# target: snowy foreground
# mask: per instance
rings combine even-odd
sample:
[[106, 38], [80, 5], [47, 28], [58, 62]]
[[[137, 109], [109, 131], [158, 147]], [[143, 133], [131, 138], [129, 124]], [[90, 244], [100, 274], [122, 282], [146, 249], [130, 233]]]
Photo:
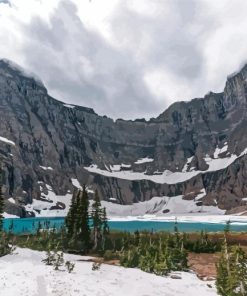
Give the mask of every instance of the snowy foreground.
[[[197, 295], [204, 296], [213, 295], [217, 295], [215, 288], [208, 287], [206, 282], [199, 280], [193, 273], [175, 273], [180, 275], [183, 279], [173, 279], [169, 277], [163, 277], [157, 276], [143, 272], [137, 269], [128, 269], [121, 267], [102, 264], [99, 271], [92, 271], [92, 263], [78, 260], [89, 258], [75, 255], [65, 255], [65, 260], [69, 260], [76, 263], [74, 271], [70, 274], [66, 271], [54, 271], [51, 266], [46, 266], [41, 260], [45, 257], [45, 253], [19, 248], [13, 254], [0, 258], [0, 296], [46, 296], [50, 295], [71, 296], [75, 295], [86, 296], [127, 296], [152, 296]], [[214, 286], [213, 282], [209, 283]]]

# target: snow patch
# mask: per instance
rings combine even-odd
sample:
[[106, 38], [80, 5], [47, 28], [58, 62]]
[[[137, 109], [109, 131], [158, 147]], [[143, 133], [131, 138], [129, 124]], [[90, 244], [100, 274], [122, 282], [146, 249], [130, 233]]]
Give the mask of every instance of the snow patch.
[[[135, 203], [131, 205], [121, 205], [116, 203], [112, 203], [107, 201], [101, 201], [102, 206], [106, 208], [107, 214], [110, 217], [120, 217], [137, 216], [142, 217], [146, 215], [152, 215], [152, 217], [164, 217], [168, 215], [187, 214], [192, 214], [196, 213], [205, 214], [223, 214], [226, 212], [224, 210], [220, 210], [217, 206], [206, 206], [198, 205], [198, 201], [206, 194], [205, 189], [202, 189], [195, 197], [193, 200], [185, 200], [183, 195], [176, 196], [170, 197], [166, 196], [160, 197], [153, 197], [151, 200]], [[111, 198], [110, 201], [113, 201]]]
[[[26, 205], [25, 206], [26, 211], [34, 212], [36, 217], [51, 217], [58, 216], [63, 217], [67, 215], [69, 207], [71, 202], [72, 194], [67, 194], [63, 196], [55, 194], [51, 186], [44, 184], [48, 192], [46, 195], [43, 191], [41, 194], [41, 199], [33, 199], [33, 200], [32, 204], [28, 204]], [[43, 190], [43, 188], [41, 185], [40, 189]]]
[[131, 168], [131, 165], [129, 164], [121, 164], [121, 167], [124, 168]]
[[16, 203], [14, 199], [11, 197], [12, 198], [8, 198], [8, 201], [14, 204]]
[[10, 144], [14, 146], [15, 146], [15, 143], [12, 141], [4, 137], [0, 136], [0, 141], [4, 142], [8, 144]]
[[79, 189], [83, 188], [82, 187], [79, 182], [78, 179], [72, 178], [71, 181], [74, 187], [78, 188]]
[[197, 171], [191, 168], [189, 172], [184, 171], [180, 172], [174, 172], [167, 170], [163, 172], [155, 172], [154, 175], [150, 175], [145, 172], [134, 172], [133, 170], [123, 171], [120, 170], [120, 166], [113, 166], [113, 171], [108, 171], [100, 169], [97, 165], [93, 164], [88, 167], [84, 167], [88, 172], [99, 174], [108, 177], [113, 177], [121, 179], [130, 180], [149, 180], [161, 184], [174, 184], [186, 181], [199, 174], [203, 174], [208, 172], [217, 171], [226, 168], [236, 160], [246, 154], [247, 154], [247, 148], [238, 156], [234, 154], [224, 158], [218, 158], [216, 159], [212, 158], [207, 154], [204, 159], [209, 166], [207, 170], [203, 171], [197, 170]]
[[44, 170], [53, 170], [53, 168], [51, 167], [40, 166], [40, 168], [42, 168]]
[[113, 172], [119, 172], [121, 169], [121, 165], [110, 165], [110, 170]]
[[73, 105], [67, 104], [63, 104], [63, 106], [67, 108], [74, 109], [76, 107]]
[[137, 164], [141, 164], [151, 162], [155, 161], [154, 160], [154, 159], [147, 157], [139, 159], [134, 163]]
[[225, 142], [223, 147], [221, 148], [220, 148], [217, 146], [214, 153], [214, 157], [215, 159], [219, 157], [219, 154], [226, 152], [228, 149], [228, 147], [227, 142]]
[[188, 158], [187, 161], [182, 170], [182, 172], [185, 172], [183, 173], [187, 172], [188, 168], [192, 161], [194, 157], [193, 155], [192, 157]]
[[[39, 296], [50, 295], [55, 295], [74, 296], [83, 295], [92, 296], [99, 295], [126, 296], [124, 295], [138, 296], [142, 295], [169, 296], [191, 295], [192, 296], [217, 296], [214, 282], [200, 281], [194, 273], [184, 272], [176, 272], [182, 279], [173, 279], [170, 277], [157, 276], [153, 274], [147, 273], [135, 268], [125, 268], [117, 266], [102, 264], [99, 271], [92, 271], [92, 263], [87, 261], [89, 257], [68, 254], [64, 254], [64, 259], [75, 263], [75, 270], [71, 273], [59, 271], [55, 271], [52, 266], [45, 265], [42, 261], [45, 257], [45, 252], [34, 251], [29, 249], [25, 249], [17, 248], [13, 255], [7, 255], [0, 258], [1, 273], [5, 276], [1, 276], [1, 295]], [[212, 288], [206, 286], [209, 282]]]
[[3, 214], [4, 219], [5, 218], [19, 218], [21, 217], [11, 214], [9, 214], [5, 212]]

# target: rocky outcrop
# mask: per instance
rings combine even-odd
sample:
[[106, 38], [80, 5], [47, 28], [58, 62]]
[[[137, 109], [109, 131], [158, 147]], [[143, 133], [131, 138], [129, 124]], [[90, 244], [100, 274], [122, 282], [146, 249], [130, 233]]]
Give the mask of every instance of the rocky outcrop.
[[[188, 102], [178, 102], [172, 105], [159, 116], [148, 121], [142, 120], [131, 121], [119, 119], [115, 121], [105, 116], [99, 116], [91, 109], [78, 106], [68, 105], [51, 97], [42, 83], [37, 79], [26, 74], [16, 66], [5, 60], [0, 60], [0, 155], [3, 159], [5, 192], [6, 199], [13, 197], [16, 203], [6, 202], [8, 212], [23, 216], [28, 215], [23, 206], [41, 198], [48, 184], [57, 195], [64, 195], [73, 190], [72, 179], [77, 179], [81, 184], [85, 183], [93, 190], [98, 188], [101, 198], [123, 204], [147, 200], [155, 196], [185, 196], [205, 190], [205, 194], [200, 200], [202, 204], [216, 206], [229, 210], [236, 207], [244, 206], [247, 195], [246, 171], [247, 159], [245, 155], [247, 144], [247, 65], [240, 72], [228, 78], [223, 93], [209, 93], [203, 98], [198, 98]], [[164, 176], [163, 183], [147, 176], [157, 176], [165, 173], [170, 176], [169, 183]], [[139, 173], [146, 176], [142, 177], [125, 178], [126, 174]], [[98, 169], [93, 172], [88, 168], [93, 165]]]

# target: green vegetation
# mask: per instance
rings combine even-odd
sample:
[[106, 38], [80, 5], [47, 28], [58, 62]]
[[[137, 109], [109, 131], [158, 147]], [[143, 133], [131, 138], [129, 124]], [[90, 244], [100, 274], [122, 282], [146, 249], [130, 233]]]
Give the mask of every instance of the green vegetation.
[[103, 249], [104, 249], [105, 243], [105, 238], [109, 233], [109, 229], [107, 221], [106, 210], [106, 209], [101, 207], [100, 197], [99, 199], [98, 191], [96, 189], [94, 201], [92, 205], [92, 211], [91, 215], [93, 226], [93, 250], [97, 250], [98, 249], [100, 244], [101, 244]]
[[0, 159], [0, 257], [10, 253], [14, 250], [14, 245], [9, 236], [9, 234], [4, 233], [3, 230], [3, 222], [4, 216], [3, 218], [4, 206], [4, 198], [2, 188], [2, 163]]
[[222, 249], [219, 261], [216, 265], [217, 271], [216, 285], [218, 293], [223, 296], [247, 296], [247, 256], [245, 252], [239, 246], [229, 247], [227, 240], [227, 234], [229, 231], [227, 227], [224, 240], [222, 245]]
[[[87, 253], [91, 250], [96, 251], [103, 250], [105, 246], [106, 238], [109, 233], [109, 229], [107, 221], [107, 217], [105, 208], [102, 208], [99, 196], [97, 190], [95, 193], [94, 201], [92, 205], [92, 210], [89, 214], [89, 201], [87, 192], [85, 186], [83, 186], [83, 190], [79, 190], [73, 194], [72, 200], [68, 214], [65, 220], [66, 229], [65, 230], [66, 238], [68, 238], [68, 247], [69, 251], [76, 253], [77, 251]], [[90, 218], [92, 221], [92, 232], [90, 226]]]
[[2, 163], [0, 159], [0, 233], [2, 233], [3, 227], [3, 222], [4, 216], [3, 218], [4, 206], [4, 198], [2, 190]]
[[68, 245], [72, 252], [78, 249], [84, 250], [86, 253], [90, 247], [90, 236], [89, 217], [88, 210], [89, 206], [89, 202], [88, 197], [85, 186], [84, 186], [82, 191], [75, 191], [73, 195], [71, 205], [68, 214], [66, 218], [65, 223], [67, 229], [66, 234], [67, 239], [68, 237]]
[[[65, 226], [59, 230], [48, 227], [45, 231], [40, 224], [35, 234], [17, 236], [13, 234], [13, 224], [10, 225], [8, 234], [2, 231], [2, 221], [3, 205], [2, 184], [0, 181], [0, 239], [0, 257], [13, 251], [15, 245], [42, 251], [46, 251], [46, 257], [43, 262], [57, 270], [64, 266], [70, 274], [74, 268], [74, 264], [69, 261], [64, 261], [63, 253], [66, 252], [77, 254], [88, 254], [101, 256], [106, 260], [118, 260], [122, 266], [132, 268], [139, 268], [143, 271], [153, 273], [157, 275], [166, 275], [173, 271], [187, 271], [190, 267], [188, 263], [188, 252], [201, 253], [215, 253], [220, 252], [220, 258], [216, 265], [217, 271], [217, 275], [216, 284], [219, 295], [230, 296], [247, 296], [247, 255], [234, 241], [229, 244], [228, 239], [230, 235], [230, 221], [226, 225], [222, 241], [219, 235], [210, 235], [203, 231], [199, 234], [190, 234], [180, 233], [176, 223], [173, 233], [163, 232], [149, 232], [147, 231], [131, 233], [127, 232], [110, 232], [105, 208], [102, 208], [98, 193], [96, 190], [91, 212], [90, 213], [88, 195], [85, 186], [80, 190], [74, 192], [69, 211], [65, 221]], [[100, 267], [100, 263], [94, 263], [91, 268], [97, 271]]]
[[135, 234], [134, 244], [130, 245], [126, 248], [126, 244], [123, 244], [123, 250], [119, 253], [120, 258], [120, 262], [122, 266], [129, 267], [137, 267], [144, 271], [157, 274], [158, 275], [167, 275], [170, 271], [181, 270], [188, 270], [187, 252], [184, 247], [183, 242], [183, 236], [179, 236], [178, 231], [173, 235], [168, 235], [165, 239], [153, 240], [151, 235], [148, 241], [142, 237], [137, 231]]

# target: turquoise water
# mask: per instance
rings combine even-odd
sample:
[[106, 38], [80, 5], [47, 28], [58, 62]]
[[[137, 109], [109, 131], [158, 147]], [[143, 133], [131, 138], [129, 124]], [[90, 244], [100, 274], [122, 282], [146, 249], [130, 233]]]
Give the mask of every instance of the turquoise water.
[[[12, 227], [12, 232], [16, 234], [27, 233], [33, 233], [37, 230], [39, 226], [44, 229], [53, 228], [60, 229], [64, 224], [64, 218], [60, 217], [54, 218], [29, 218], [19, 219], [15, 218], [11, 219], [4, 219], [4, 228], [7, 232]], [[109, 225], [110, 229], [114, 230], [125, 231], [133, 232], [137, 230], [160, 231], [173, 231], [175, 222], [169, 221], [144, 221], [109, 221]], [[193, 222], [179, 222], [178, 225], [179, 230], [183, 232], [191, 232], [204, 230], [210, 232], [218, 232], [224, 230], [225, 224], [217, 223]], [[231, 223], [231, 231], [242, 232], [247, 232], [247, 221], [240, 224]]]

